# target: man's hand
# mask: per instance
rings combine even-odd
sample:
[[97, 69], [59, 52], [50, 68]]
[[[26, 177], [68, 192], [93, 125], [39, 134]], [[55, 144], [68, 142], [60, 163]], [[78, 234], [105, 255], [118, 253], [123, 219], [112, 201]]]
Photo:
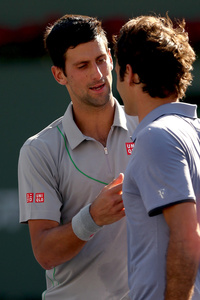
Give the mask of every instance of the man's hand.
[[122, 198], [122, 185], [124, 177], [124, 176], [121, 172], [118, 177], [115, 179], [108, 185], [102, 189], [102, 190], [90, 207], [90, 213], [93, 219], [97, 225], [101, 226], [110, 224], [115, 222], [119, 220], [125, 216], [125, 212], [123, 203]]

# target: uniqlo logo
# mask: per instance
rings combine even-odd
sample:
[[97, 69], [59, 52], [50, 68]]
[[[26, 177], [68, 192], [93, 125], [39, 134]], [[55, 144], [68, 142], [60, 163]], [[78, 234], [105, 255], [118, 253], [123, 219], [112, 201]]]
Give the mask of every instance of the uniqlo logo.
[[34, 198], [34, 193], [27, 193], [26, 195], [26, 199], [27, 203], [32, 203]]
[[127, 155], [131, 155], [134, 145], [134, 143], [132, 142], [128, 143], [126, 143], [126, 145]]
[[43, 203], [44, 201], [44, 193], [36, 193], [35, 196], [35, 202], [38, 203]]

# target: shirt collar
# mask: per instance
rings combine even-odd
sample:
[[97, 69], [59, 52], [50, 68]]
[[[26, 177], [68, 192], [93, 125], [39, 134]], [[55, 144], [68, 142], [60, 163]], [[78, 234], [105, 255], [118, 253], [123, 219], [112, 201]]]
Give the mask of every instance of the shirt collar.
[[194, 119], [197, 118], [197, 114], [196, 109], [197, 109], [197, 105], [187, 104], [189, 103], [176, 102], [172, 102], [174, 103], [170, 103], [164, 104], [160, 106], [153, 110], [148, 114], [145, 117], [139, 124], [133, 134], [132, 137], [133, 143], [136, 139], [138, 134], [141, 130], [160, 117], [166, 115], [170, 115], [175, 114]]
[[[75, 148], [87, 138], [79, 129], [74, 121], [73, 116], [73, 105], [74, 104], [70, 103], [63, 117], [62, 123], [64, 131], [70, 145], [71, 149]], [[123, 108], [118, 102], [115, 98], [115, 112], [114, 119], [112, 127], [120, 127], [124, 129], [124, 130], [128, 130], [126, 116]]]

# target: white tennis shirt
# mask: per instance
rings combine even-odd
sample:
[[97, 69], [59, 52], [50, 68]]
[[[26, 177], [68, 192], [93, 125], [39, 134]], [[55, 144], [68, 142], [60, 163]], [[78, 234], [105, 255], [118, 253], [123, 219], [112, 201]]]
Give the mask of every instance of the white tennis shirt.
[[[54, 122], [37, 134], [27, 140], [21, 149], [19, 160], [19, 190], [20, 212], [20, 222], [25, 223], [31, 219], [47, 219], [56, 221], [64, 224], [70, 221], [75, 214], [84, 206], [93, 201], [104, 186], [118, 176], [120, 172], [124, 172], [129, 159], [133, 145], [130, 137], [138, 123], [137, 117], [127, 117], [122, 108], [116, 100], [114, 121], [108, 136], [106, 147], [92, 138], [83, 135], [73, 120], [72, 104], [70, 104], [64, 116]], [[124, 218], [113, 224], [105, 226], [102, 230], [95, 235], [73, 259], [51, 270], [46, 271], [47, 290], [43, 294], [43, 300], [65, 300], [115, 300], [126, 299], [128, 292], [126, 222]]]

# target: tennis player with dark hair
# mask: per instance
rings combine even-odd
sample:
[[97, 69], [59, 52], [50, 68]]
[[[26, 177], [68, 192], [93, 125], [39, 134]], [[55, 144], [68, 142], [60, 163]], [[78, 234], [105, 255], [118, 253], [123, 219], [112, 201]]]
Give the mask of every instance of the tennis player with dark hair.
[[[63, 117], [55, 121], [36, 135], [27, 140], [20, 151], [19, 164], [19, 184], [20, 222], [28, 223], [34, 255], [39, 263], [46, 271], [47, 288], [42, 297], [46, 300], [52, 299], [57, 300], [121, 300], [129, 299], [127, 267], [126, 228], [125, 213], [122, 198], [122, 191], [123, 173], [129, 160], [133, 144], [129, 134], [137, 127], [138, 120], [126, 116], [123, 109], [112, 95], [112, 73], [113, 64], [106, 36], [101, 26], [101, 22], [91, 17], [75, 15], [65, 15], [45, 31], [45, 45], [53, 61], [52, 72], [54, 77], [59, 84], [66, 86], [71, 101]], [[55, 97], [56, 106], [59, 102]]]

